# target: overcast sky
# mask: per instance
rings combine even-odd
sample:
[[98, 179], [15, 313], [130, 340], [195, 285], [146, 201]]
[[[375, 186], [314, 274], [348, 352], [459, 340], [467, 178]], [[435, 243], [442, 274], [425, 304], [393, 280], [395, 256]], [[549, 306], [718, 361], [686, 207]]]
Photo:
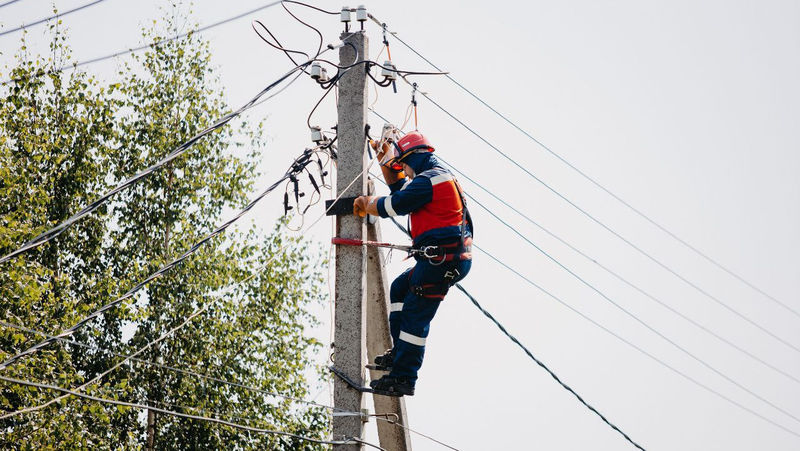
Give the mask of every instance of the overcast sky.
[[[800, 310], [800, 181], [800, 83], [800, 3], [793, 1], [695, 1], [439, 2], [435, 1], [371, 2], [366, 7], [415, 48], [574, 165], [662, 225], [795, 310]], [[500, 156], [421, 97], [418, 124], [446, 160], [545, 227], [629, 281], [769, 364], [800, 378], [799, 353], [718, 305], [710, 295], [796, 347], [800, 346], [800, 319], [699, 257], [594, 186], [498, 118], [444, 77], [417, 77], [421, 89], [550, 186], [709, 295], [704, 295], [621, 241]], [[800, 448], [800, 439], [698, 387], [595, 326], [492, 261], [479, 251], [464, 286], [540, 359], [601, 412], [648, 450], [792, 450]], [[458, 292], [450, 293], [433, 322], [416, 396], [407, 399], [410, 425], [460, 449], [631, 450], [631, 446], [572, 397], [497, 330]], [[800, 385], [694, 327], [555, 240], [462, 178], [465, 189], [533, 242], [607, 296], [721, 373], [794, 416], [800, 417]], [[800, 434], [800, 423], [742, 390], [638, 324], [472, 203], [477, 244], [605, 327], [724, 396]], [[284, 56], [260, 42], [246, 18], [206, 32], [229, 105], [239, 106], [290, 67]], [[108, 1], [64, 18], [77, 61], [140, 45], [140, 27], [157, 18], [163, 1]], [[246, 114], [251, 119], [265, 118], [269, 140], [260, 166], [265, 183], [279, 176], [295, 154], [310, 145], [305, 118], [322, 91], [305, 77], [276, 98]], [[286, 46], [314, 50], [316, 36], [276, 7], [254, 15], [272, 27]], [[243, 12], [267, 2], [196, 0], [193, 19], [203, 25]], [[50, 14], [50, 1], [24, 0], [0, 9], [0, 21], [5, 30]], [[398, 83], [398, 94], [381, 87], [375, 109], [399, 123], [411, 97], [407, 86]], [[337, 17], [294, 8], [334, 42], [341, 30]], [[424, 62], [392, 40], [392, 60], [403, 70], [431, 70]], [[268, 227], [283, 211], [276, 196], [249, 217]], [[20, 33], [0, 37], [0, 64], [12, 64]], [[335, 124], [334, 99], [326, 99], [311, 121], [326, 128]], [[108, 81], [114, 81], [119, 62], [109, 61], [85, 68]], [[308, 234], [327, 249], [331, 222], [323, 221]], [[33, 50], [46, 50], [46, 26], [29, 31]], [[369, 23], [370, 57], [376, 56], [381, 46], [380, 29]], [[328, 343], [328, 310], [318, 310], [323, 326], [314, 332]], [[392, 278], [410, 264], [395, 254], [388, 271]], [[441, 449], [438, 445], [414, 435], [415, 450]], [[384, 238], [400, 243], [405, 239], [386, 222]], [[60, 0], [55, 3], [63, 12], [89, 0]], [[342, 1], [322, 1], [319, 6], [339, 10]], [[367, 437], [377, 441], [372, 422]], [[311, 209], [309, 222], [322, 212]], [[383, 121], [369, 117], [376, 129]], [[317, 400], [329, 402], [325, 390]]]

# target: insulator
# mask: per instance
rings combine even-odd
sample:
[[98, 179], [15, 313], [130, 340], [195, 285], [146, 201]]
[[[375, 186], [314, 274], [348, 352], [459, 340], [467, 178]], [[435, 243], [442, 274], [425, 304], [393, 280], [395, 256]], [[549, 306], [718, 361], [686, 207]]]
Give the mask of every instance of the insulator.
[[323, 67], [322, 66], [320, 75], [318, 79], [319, 82], [322, 83], [329, 81], [329, 78], [327, 74], [327, 70]]
[[391, 61], [388, 60], [384, 62], [381, 72], [381, 75], [388, 79], [392, 80], [396, 80], [397, 76], [396, 72], [391, 69], [396, 69], [396, 68]]
[[356, 20], [360, 22], [365, 22], [367, 19], [367, 11], [365, 5], [359, 5], [357, 9], [356, 10]]
[[319, 62], [313, 62], [311, 66], [310, 71], [311, 78], [316, 80], [320, 78], [324, 70], [322, 67]]
[[321, 142], [324, 138], [320, 127], [318, 126], [313, 126], [310, 128], [311, 136], [311, 140], [316, 143], [317, 143]]
[[350, 8], [347, 6], [343, 6], [341, 10], [340, 17], [340, 22], [348, 23], [351, 22], [351, 17]]

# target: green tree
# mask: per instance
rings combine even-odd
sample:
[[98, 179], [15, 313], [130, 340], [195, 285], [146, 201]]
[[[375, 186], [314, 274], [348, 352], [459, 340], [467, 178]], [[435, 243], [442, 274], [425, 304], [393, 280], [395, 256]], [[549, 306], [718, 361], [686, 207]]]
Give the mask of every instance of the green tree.
[[[9, 75], [14, 80], [0, 97], [0, 252], [5, 254], [53, 225], [66, 219], [106, 188], [105, 177], [109, 170], [108, 157], [117, 138], [113, 115], [118, 106], [110, 90], [100, 86], [96, 80], [84, 73], [74, 73], [68, 76], [45, 74], [70, 59], [64, 35], [54, 23], [50, 28], [53, 36], [49, 58], [29, 58], [24, 37], [17, 63]], [[0, 302], [3, 320], [50, 332], [63, 330], [117, 291], [117, 281], [111, 277], [110, 260], [103, 255], [103, 241], [107, 231], [108, 211], [104, 208], [50, 242], [4, 264], [0, 270]], [[3, 424], [2, 449], [34, 442], [46, 445], [62, 444], [78, 447], [88, 444], [78, 432], [86, 428], [87, 405], [76, 405], [75, 410], [82, 415], [67, 414], [54, 409], [36, 414], [35, 420], [25, 416], [11, 418]], [[69, 350], [59, 345], [52, 345], [10, 367], [5, 374], [67, 386], [79, 384], [83, 378]], [[6, 384], [0, 396], [0, 406], [9, 412], [51, 399], [53, 394]], [[42, 339], [10, 328], [2, 328], [0, 335], [0, 357], [4, 359]], [[100, 417], [90, 420], [95, 426], [105, 422]], [[43, 429], [44, 424], [53, 424], [54, 428]]]
[[[314, 322], [306, 307], [322, 298], [319, 252], [312, 252], [304, 241], [286, 236], [280, 224], [269, 235], [257, 228], [227, 232], [141, 291], [130, 301], [82, 329], [76, 338], [94, 349], [53, 344], [12, 368], [15, 376], [72, 387], [108, 369], [120, 359], [98, 348], [128, 353], [149, 343], [204, 305], [207, 310], [174, 334], [139, 357], [296, 398], [306, 397], [311, 351], [319, 345], [305, 334], [304, 327]], [[208, 44], [193, 34], [186, 38], [161, 44], [126, 64], [119, 81], [105, 90], [82, 74], [35, 76], [42, 68], [23, 59], [11, 76], [25, 81], [15, 83], [4, 100], [0, 145], [4, 164], [0, 198], [9, 210], [2, 210], [0, 249], [8, 252], [48, 226], [65, 219], [107, 187], [148, 166], [229, 111], [215, 77]], [[62, 329], [175, 258], [210, 231], [228, 214], [246, 203], [248, 193], [255, 189], [255, 157], [263, 146], [261, 126], [244, 123], [237, 129], [228, 126], [203, 138], [182, 157], [115, 197], [112, 204], [49, 244], [12, 261], [0, 284], [4, 317], [51, 332]], [[165, 449], [311, 449], [310, 443], [267, 435], [249, 434], [219, 425], [115, 408], [70, 398], [34, 414], [21, 415], [2, 424], [5, 443], [38, 448], [134, 447]], [[328, 427], [326, 414], [257, 392], [143, 364], [131, 364], [110, 374], [88, 392], [195, 414], [217, 416], [258, 427], [284, 430], [321, 439]], [[8, 410], [34, 405], [57, 395], [13, 386], [3, 386], [2, 407]], [[35, 180], [50, 177], [48, 166], [34, 159], [33, 154], [74, 167], [81, 151], [87, 154], [66, 183], [71, 191]], [[3, 328], [2, 348], [6, 355], [31, 345], [34, 338]], [[146, 42], [179, 33], [180, 13], [166, 16], [161, 34], [149, 29], [142, 34]], [[40, 107], [18, 107], [39, 102], [52, 103], [45, 115], [52, 123], [35, 123]], [[53, 47], [59, 51], [65, 47], [63, 35], [58, 35]], [[67, 90], [58, 104], [55, 88]], [[66, 88], [60, 88], [63, 79], [71, 80]], [[54, 141], [46, 146], [37, 140]]]

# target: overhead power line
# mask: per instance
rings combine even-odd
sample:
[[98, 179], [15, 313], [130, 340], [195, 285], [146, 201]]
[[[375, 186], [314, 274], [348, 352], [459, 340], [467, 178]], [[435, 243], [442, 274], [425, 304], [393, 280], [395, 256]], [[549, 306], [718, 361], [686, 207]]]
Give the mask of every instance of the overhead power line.
[[[738, 274], [729, 268], [680, 237], [616, 194], [546, 145], [513, 121], [490, 105], [479, 96], [456, 80], [449, 73], [445, 76], [463, 90], [510, 125], [526, 136], [546, 151], [580, 175], [585, 179], [609, 195], [639, 216], [690, 250], [715, 266], [775, 303], [797, 316], [800, 317], [799, 311], [776, 298]], [[388, 32], [391, 36], [439, 72], [443, 70], [399, 37], [396, 32]], [[370, 14], [370, 19], [384, 29], [386, 25]]]
[[599, 417], [604, 422], [614, 430], [623, 436], [629, 442], [637, 448], [644, 451], [643, 447], [634, 441], [624, 432], [619, 427], [612, 423], [594, 407], [587, 402], [569, 386], [565, 383], [549, 368], [540, 360], [532, 354], [533, 353], [515, 337], [509, 333], [507, 329], [492, 315], [482, 307], [474, 297], [458, 282], [455, 286], [490, 320], [513, 342], [521, 348], [534, 362], [548, 373], [555, 381], [576, 398], [582, 404]]
[[694, 289], [727, 310], [781, 343], [799, 353], [800, 347], [783, 338], [729, 305], [685, 277], [613, 229], [568, 198], [508, 155], [431, 98], [429, 94], [419, 91], [421, 95], [452, 119], [499, 154], [523, 171], [536, 181], [591, 220], [609, 232], [632, 248]]
[[190, 370], [174, 366], [147, 360], [136, 357], [131, 354], [125, 354], [117, 352], [98, 346], [80, 342], [70, 338], [54, 336], [38, 330], [1, 320], [0, 321], [0, 326], [11, 328], [53, 340], [57, 340], [71, 345], [102, 352], [147, 366], [154, 367], [171, 371], [217, 383], [243, 389], [252, 392], [284, 399], [298, 403], [311, 406], [335, 410], [335, 408], [330, 406], [290, 396], [272, 392], [256, 387], [207, 375]]
[[[64, 343], [110, 354], [128, 361], [136, 362], [147, 366], [159, 368], [175, 372], [205, 380], [222, 384], [269, 396], [277, 397], [298, 403], [329, 410], [359, 416], [363, 414], [359, 412], [350, 412], [320, 403], [269, 391], [249, 385], [220, 378], [174, 366], [151, 361], [120, 353], [98, 346], [79, 342], [72, 339], [61, 337], [56, 337], [37, 330], [0, 320], [0, 326], [16, 329], [31, 334], [35, 334], [47, 338], [52, 338]], [[388, 422], [448, 448], [456, 450], [457, 449], [432, 437], [408, 427], [395, 420], [383, 417], [379, 414], [370, 414], [377, 419]], [[275, 253], [280, 253], [280, 250]]]
[[[105, 1], [106, 0], [96, 0], [91, 2], [61, 13], [58, 13], [48, 17], [34, 21], [34, 22], [20, 26], [16, 28], [0, 32], [0, 37], [22, 30], [29, 27], [35, 26], [48, 21], [55, 18], [60, 18], [70, 14], [90, 7]], [[12, 1], [4, 4], [0, 6], [0, 7], [5, 6], [14, 2]]]
[[10, 5], [19, 1], [21, 0], [10, 0], [5, 2], [1, 4], [0, 3], [0, 8]]
[[[177, 265], [194, 253], [212, 239], [223, 232], [232, 224], [238, 220], [278, 186], [298, 171], [296, 167], [298, 160], [295, 160], [290, 169], [280, 178], [252, 200], [238, 213], [227, 221], [220, 225], [202, 239], [195, 243], [181, 255], [163, 266], [135, 285], [123, 294], [77, 322], [57, 335], [57, 337], [65, 337], [70, 335], [79, 328], [131, 297], [139, 290]], [[0, 370], [3, 370], [20, 358], [33, 353], [53, 342], [53, 339], [48, 338], [0, 363]], [[310, 157], [311, 154], [306, 152], [304, 156]]]
[[[547, 228], [543, 226], [487, 188], [442, 158], [436, 157], [461, 176], [525, 219], [532, 224], [569, 248], [624, 283], [691, 324], [759, 363], [800, 384], [800, 380], [794, 375], [777, 367], [722, 336], [661, 300], [612, 270], [594, 258], [590, 256]], [[521, 235], [518, 230], [500, 218], [491, 210], [484, 205], [468, 192], [464, 192], [467, 197], [513, 232], [527, 241], [527, 237]], [[389, 121], [377, 111], [371, 110], [376, 116], [387, 122]]]
[[[207, 310], [211, 304], [205, 304], [190, 315], [181, 323], [163, 334], [155, 340], [147, 343], [135, 352], [108, 369], [91, 380], [77, 388], [80, 390], [98, 381], [129, 360], [127, 358], [132, 358], [137, 356], [152, 346], [163, 340], [186, 325], [194, 318]], [[321, 220], [333, 206], [361, 176], [365, 172], [372, 166], [368, 165], [362, 173], [353, 178], [346, 188], [342, 190], [328, 209], [324, 212], [311, 224], [305, 229], [305, 233], [309, 230]], [[62, 395], [61, 397], [50, 400], [41, 405], [29, 407], [0, 416], [0, 420], [12, 416], [41, 409], [70, 395]], [[261, 266], [266, 267], [275, 257], [288, 247], [289, 243], [286, 243], [266, 262]], [[245, 283], [256, 275], [255, 273], [245, 279], [228, 286], [226, 289], [231, 290], [237, 285]], [[64, 333], [57, 336], [53, 336], [54, 339], [60, 336], [63, 337]], [[19, 354], [11, 358], [19, 358]], [[46, 343], [46, 340], [40, 343]]]
[[[523, 350], [535, 363], [546, 371], [560, 385], [578, 399], [578, 401], [595, 414], [604, 422], [615, 431], [622, 435], [625, 439], [638, 449], [644, 451], [643, 447], [634, 441], [624, 432], [619, 427], [612, 423], [594, 407], [587, 402], [570, 387], [566, 384], [550, 369], [540, 360], [533, 355], [531, 351], [512, 335], [507, 330], [498, 320], [482, 307], [474, 297], [458, 282], [455, 286], [470, 299], [471, 302], [504, 333], [509, 338]], [[403, 232], [410, 237], [409, 231], [397, 222], [395, 218], [390, 217], [391, 221]]]
[[[790, 379], [799, 384], [800, 379], [788, 372], [777, 367], [722, 336], [661, 300], [630, 281], [573, 245], [537, 222], [476, 181], [448, 162], [439, 157], [439, 159], [456, 172], [529, 222], [555, 239], [622, 282], [681, 318], [703, 331], [757, 362]], [[520, 232], [505, 221], [497, 217], [494, 212], [489, 209], [467, 192], [466, 196], [480, 206], [483, 210], [492, 215], [500, 222], [516, 234], [520, 236]]]
[[314, 6], [310, 4], [292, 0], [283, 0], [283, 3], [288, 3], [301, 5], [330, 15], [339, 15], [341, 11], [330, 11]]
[[51, 240], [57, 236], [69, 227], [94, 211], [116, 194], [131, 186], [185, 153], [189, 148], [206, 135], [223, 126], [242, 113], [255, 105], [260, 98], [295, 72], [311, 63], [310, 60], [295, 67], [265, 88], [243, 106], [219, 119], [214, 123], [168, 153], [166, 157], [142, 171], [120, 183], [115, 187], [98, 198], [66, 220], [35, 237], [14, 251], [0, 258], [1, 263]]
[[229, 421], [219, 418], [209, 417], [178, 412], [173, 411], [153, 406], [99, 397], [57, 386], [2, 376], [0, 374], [0, 380], [10, 383], [37, 388], [57, 391], [69, 395], [100, 403], [108, 404], [152, 411], [166, 415], [206, 422], [214, 423], [223, 425], [246, 431], [274, 435], [284, 436], [315, 443], [333, 445], [342, 445], [363, 443], [381, 449], [375, 445], [369, 444], [360, 440], [354, 440], [350, 438], [346, 438], [343, 440], [327, 440], [317, 439], [289, 432], [255, 427]]
[[579, 275], [505, 221], [473, 198], [473, 200], [486, 210], [489, 214], [509, 228], [522, 239], [550, 260], [623, 313], [668, 343], [675, 348], [732, 384], [799, 423], [800, 418], [789, 411], [762, 396], [696, 355], [648, 323], [607, 295], [591, 283]]
[[746, 412], [747, 412], [799, 438], [799, 433], [773, 420], [716, 390], [678, 369], [651, 353], [596, 321], [584, 313], [524, 275], [484, 249], [473, 243], [473, 247], [481, 251], [503, 267], [557, 302], [580, 316], [594, 325], [652, 360], [699, 387], [715, 395]]
[[[150, 48], [152, 48], [183, 38], [192, 34], [204, 32], [208, 30], [234, 21], [248, 16], [254, 13], [271, 7], [281, 3], [281, 0], [268, 3], [259, 7], [226, 19], [203, 26], [168, 38], [157, 40], [147, 44], [136, 47], [123, 50], [71, 64], [62, 66], [57, 68], [44, 73], [56, 73], [110, 59], [116, 57]], [[13, 81], [19, 81], [19, 79], [11, 79], [3, 82], [0, 84], [6, 84]]]
[[[686, 380], [746, 412], [790, 434], [800, 438], [800, 434], [733, 399], [716, 390], [678, 369], [651, 353], [598, 322], [524, 275], [478, 245], [474, 242], [472, 246], [481, 251], [503, 267], [574, 313], [615, 338]], [[389, 219], [408, 236], [408, 231], [393, 218]], [[376, 176], [377, 179], [382, 180]]]
[[[526, 242], [577, 280], [600, 296], [624, 314], [655, 334], [675, 348], [729, 382], [748, 393], [752, 396], [786, 415], [800, 423], [800, 418], [783, 408], [765, 398], [754, 391], [696, 355], [674, 340], [663, 333], [611, 298], [591, 283], [576, 273], [553, 256], [487, 208], [483, 207], [487, 212], [496, 219], [505, 225]], [[480, 203], [476, 199], [475, 203]]]

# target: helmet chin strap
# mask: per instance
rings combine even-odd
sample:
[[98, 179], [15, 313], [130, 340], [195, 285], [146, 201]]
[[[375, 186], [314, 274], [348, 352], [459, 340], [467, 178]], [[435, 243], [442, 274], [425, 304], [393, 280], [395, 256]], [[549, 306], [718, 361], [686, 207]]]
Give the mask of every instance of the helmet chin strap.
[[[416, 176], [415, 171], [409, 165], [405, 164], [404, 165], [404, 172], [407, 178], [412, 179]], [[407, 167], [407, 171], [406, 169]]]

